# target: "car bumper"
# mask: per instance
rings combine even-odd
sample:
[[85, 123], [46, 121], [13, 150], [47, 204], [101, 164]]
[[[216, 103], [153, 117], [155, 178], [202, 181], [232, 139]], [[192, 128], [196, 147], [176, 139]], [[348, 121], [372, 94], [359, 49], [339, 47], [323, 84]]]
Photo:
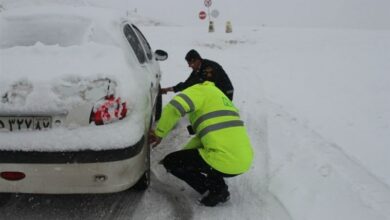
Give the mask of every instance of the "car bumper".
[[[17, 181], [12, 181], [0, 178], [0, 192], [29, 193], [58, 194], [93, 193], [105, 193], [122, 191], [134, 185], [146, 170], [149, 169], [147, 161], [149, 152], [144, 136], [136, 145], [122, 149], [95, 151], [63, 152], [0, 152], [0, 172], [21, 172], [25, 174], [25, 178]], [[8, 159], [4, 155], [10, 156]]]

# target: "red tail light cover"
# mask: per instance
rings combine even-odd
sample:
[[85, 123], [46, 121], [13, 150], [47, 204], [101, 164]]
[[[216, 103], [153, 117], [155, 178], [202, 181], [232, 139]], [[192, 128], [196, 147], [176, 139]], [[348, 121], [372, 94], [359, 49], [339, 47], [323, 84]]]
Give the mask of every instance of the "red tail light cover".
[[93, 121], [97, 125], [101, 125], [111, 123], [115, 121], [120, 120], [126, 117], [127, 111], [127, 107], [126, 102], [122, 102], [120, 97], [116, 98], [115, 97], [111, 95], [112, 96], [108, 96], [96, 103], [91, 113], [91, 117], [90, 119], [91, 123]]
[[25, 174], [21, 172], [7, 171], [5, 172], [1, 172], [0, 176], [4, 179], [12, 181], [15, 181], [20, 180], [25, 178]]

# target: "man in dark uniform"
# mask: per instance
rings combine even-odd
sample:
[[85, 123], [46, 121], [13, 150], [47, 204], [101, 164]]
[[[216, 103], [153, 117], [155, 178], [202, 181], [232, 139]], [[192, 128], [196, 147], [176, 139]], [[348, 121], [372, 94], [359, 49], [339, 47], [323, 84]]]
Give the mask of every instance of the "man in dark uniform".
[[185, 58], [189, 66], [193, 70], [189, 77], [183, 82], [181, 82], [176, 85], [172, 87], [164, 88], [161, 89], [161, 93], [165, 94], [168, 92], [178, 92], [183, 90], [195, 84], [202, 83], [207, 80], [215, 83], [216, 87], [217, 87], [231, 100], [233, 99], [233, 95], [234, 89], [232, 84], [229, 78], [224, 70], [221, 65], [213, 61], [207, 59], [203, 59], [196, 50], [192, 49], [186, 54]]

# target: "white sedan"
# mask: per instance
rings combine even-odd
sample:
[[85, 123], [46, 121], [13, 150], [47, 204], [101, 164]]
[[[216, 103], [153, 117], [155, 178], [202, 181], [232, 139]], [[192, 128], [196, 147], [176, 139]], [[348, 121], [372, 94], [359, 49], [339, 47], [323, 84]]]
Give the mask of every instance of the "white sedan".
[[105, 9], [78, 7], [35, 7], [0, 11], [0, 180], [0, 192], [3, 196], [12, 193], [34, 193], [61, 194], [84, 193], [104, 193], [121, 191], [129, 188], [146, 189], [149, 183], [150, 154], [146, 135], [154, 117], [156, 109], [161, 110], [161, 102], [157, 104], [161, 72], [157, 61], [167, 59], [167, 53], [161, 50], [152, 51], [146, 39], [137, 27], [126, 16], [121, 16]]

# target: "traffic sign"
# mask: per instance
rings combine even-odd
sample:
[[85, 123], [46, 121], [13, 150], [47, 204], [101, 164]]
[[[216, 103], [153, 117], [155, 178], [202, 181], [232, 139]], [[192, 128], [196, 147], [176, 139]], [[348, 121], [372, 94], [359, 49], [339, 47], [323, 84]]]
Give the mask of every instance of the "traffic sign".
[[211, 15], [213, 18], [217, 18], [219, 15], [219, 11], [215, 9], [211, 11]]
[[212, 4], [212, 0], [204, 0], [204, 4], [206, 7], [210, 7]]
[[199, 18], [202, 20], [204, 20], [206, 17], [207, 16], [205, 11], [200, 11], [199, 14]]

